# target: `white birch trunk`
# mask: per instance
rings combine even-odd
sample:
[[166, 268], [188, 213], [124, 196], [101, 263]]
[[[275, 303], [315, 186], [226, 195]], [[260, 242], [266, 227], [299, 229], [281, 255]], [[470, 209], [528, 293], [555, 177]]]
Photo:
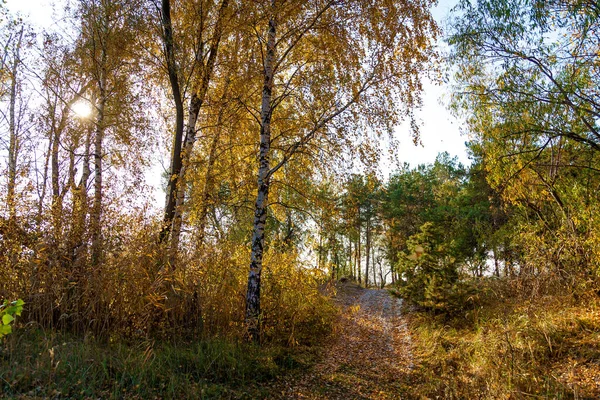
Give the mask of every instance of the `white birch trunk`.
[[[253, 342], [258, 342], [260, 338], [260, 327], [259, 320], [261, 311], [260, 304], [260, 297], [261, 275], [263, 264], [263, 256], [269, 188], [270, 184], [268, 177], [270, 166], [271, 114], [272, 115], [271, 103], [273, 88], [273, 77], [276, 48], [276, 27], [275, 14], [270, 16], [267, 44], [267, 49], [264, 64], [264, 78], [261, 107], [261, 122], [259, 156], [259, 166], [257, 184], [257, 189], [251, 246], [251, 255], [246, 298], [246, 324], [249, 337]], [[272, 4], [273, 10], [275, 4], [274, 0]]]

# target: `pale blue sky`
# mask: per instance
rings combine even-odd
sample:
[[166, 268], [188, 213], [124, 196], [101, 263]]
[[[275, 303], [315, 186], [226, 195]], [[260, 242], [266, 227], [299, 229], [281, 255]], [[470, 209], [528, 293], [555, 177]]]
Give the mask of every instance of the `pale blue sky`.
[[[396, 130], [396, 137], [400, 142], [399, 156], [400, 162], [407, 162], [413, 166], [423, 163], [432, 163], [439, 152], [447, 151], [452, 156], [457, 156], [462, 163], [469, 164], [465, 145], [466, 137], [460, 134], [461, 121], [457, 120], [447, 109], [450, 90], [449, 85], [438, 86], [427, 80], [424, 85], [423, 102], [423, 107], [417, 114], [422, 121], [421, 130], [421, 141], [424, 146], [414, 146], [407, 125], [401, 126]], [[452, 7], [456, 4], [459, 0], [441, 0], [437, 6], [431, 11], [438, 24], [442, 25]], [[439, 45], [443, 47], [441, 39]]]

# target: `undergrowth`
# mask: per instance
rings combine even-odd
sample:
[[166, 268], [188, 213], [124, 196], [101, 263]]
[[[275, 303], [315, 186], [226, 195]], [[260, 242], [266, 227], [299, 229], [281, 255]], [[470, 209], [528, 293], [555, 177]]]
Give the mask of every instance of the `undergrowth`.
[[413, 311], [409, 313], [409, 321], [415, 345], [415, 363], [411, 397], [455, 399], [475, 398], [514, 399], [538, 398], [557, 399], [587, 399], [600, 398], [600, 299], [594, 295], [579, 297], [555, 289], [534, 295], [522, 282], [491, 279], [483, 282], [482, 301], [479, 307], [452, 318], [425, 312]]
[[0, 392], [3, 398], [59, 398], [80, 399], [95, 398], [118, 399], [122, 398], [235, 399], [264, 397], [260, 384], [293, 369], [304, 368], [313, 363], [317, 354], [317, 348], [269, 346], [258, 347], [246, 343], [215, 339], [200, 341], [156, 341], [149, 340], [105, 342], [89, 337], [84, 339], [74, 336], [24, 328], [0, 345]]

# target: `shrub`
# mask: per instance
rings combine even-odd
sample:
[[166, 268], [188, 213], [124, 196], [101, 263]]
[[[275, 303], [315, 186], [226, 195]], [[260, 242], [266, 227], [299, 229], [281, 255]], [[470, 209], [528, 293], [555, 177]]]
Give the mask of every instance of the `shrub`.
[[460, 265], [452, 254], [450, 247], [442, 241], [441, 236], [433, 224], [428, 222], [421, 226], [420, 232], [410, 237], [408, 241], [409, 254], [404, 253], [399, 256], [398, 270], [401, 278], [397, 285], [397, 294], [408, 301], [424, 308], [445, 313], [454, 313], [472, 307], [477, 297], [477, 292], [473, 284], [460, 275], [459, 270]]
[[12, 324], [15, 319], [15, 316], [20, 316], [22, 312], [24, 304], [25, 304], [23, 300], [20, 299], [15, 301], [10, 302], [6, 299], [0, 307], [0, 339], [12, 332]]

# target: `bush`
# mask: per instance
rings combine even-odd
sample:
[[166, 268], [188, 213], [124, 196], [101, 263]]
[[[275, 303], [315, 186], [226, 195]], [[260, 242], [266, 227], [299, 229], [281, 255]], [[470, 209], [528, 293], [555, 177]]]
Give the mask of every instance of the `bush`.
[[416, 305], [430, 310], [452, 314], [473, 306], [477, 298], [477, 291], [473, 283], [461, 276], [459, 272], [459, 263], [451, 254], [449, 246], [442, 242], [441, 236], [433, 224], [428, 222], [421, 226], [420, 232], [410, 237], [408, 241], [409, 254], [401, 254], [399, 258], [398, 269], [401, 278], [397, 284], [397, 295]]
[[[224, 237], [212, 247], [205, 247], [181, 252], [176, 269], [161, 268], [166, 249], [164, 244], [159, 244], [155, 234], [161, 229], [158, 224], [144, 222], [144, 214], [107, 220], [112, 237], [104, 243], [104, 256], [100, 265], [94, 267], [87, 256], [81, 258], [76, 265], [71, 263], [61, 247], [50, 246], [46, 237], [41, 236], [39, 246], [14, 266], [0, 257], [0, 271], [16, 275], [15, 279], [0, 280], [0, 298], [22, 298], [27, 301], [27, 319], [45, 328], [72, 333], [82, 336], [91, 335], [108, 339], [120, 338], [163, 337], [225, 338], [236, 340], [245, 336], [244, 313], [249, 258], [249, 250], [244, 241], [238, 238]], [[324, 277], [314, 270], [305, 268], [294, 250], [278, 251], [276, 246], [270, 246], [265, 253], [264, 271], [262, 280], [263, 342], [298, 345], [316, 341], [329, 331], [333, 313], [332, 306], [318, 290], [320, 282]]]

